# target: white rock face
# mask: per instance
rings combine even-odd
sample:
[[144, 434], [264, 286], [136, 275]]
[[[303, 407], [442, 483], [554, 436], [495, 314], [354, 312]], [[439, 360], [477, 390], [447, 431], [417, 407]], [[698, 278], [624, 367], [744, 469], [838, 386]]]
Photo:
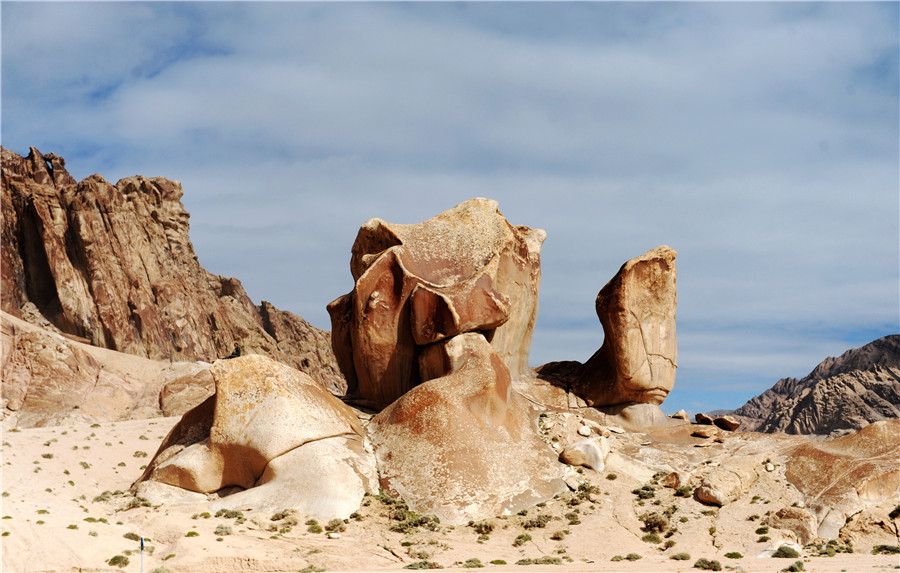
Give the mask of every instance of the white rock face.
[[610, 445], [608, 440], [601, 436], [593, 439], [579, 441], [566, 447], [560, 456], [561, 460], [571, 465], [587, 467], [596, 471], [602, 471], [605, 466], [605, 461], [610, 452]]
[[704, 478], [697, 492], [698, 499], [706, 503], [722, 506], [737, 500], [740, 496], [742, 491], [742, 486], [741, 481], [737, 474], [720, 467], [718, 467], [709, 472]]

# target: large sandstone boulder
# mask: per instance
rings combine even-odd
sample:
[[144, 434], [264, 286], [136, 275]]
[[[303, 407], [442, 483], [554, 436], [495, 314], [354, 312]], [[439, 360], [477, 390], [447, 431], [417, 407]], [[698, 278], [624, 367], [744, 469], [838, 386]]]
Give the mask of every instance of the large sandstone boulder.
[[604, 341], [600, 349], [584, 364], [572, 361], [550, 363], [538, 369], [538, 376], [579, 396], [590, 406], [598, 407], [634, 403], [661, 404], [673, 387], [677, 362], [677, 346], [675, 324], [677, 300], [675, 259], [678, 253], [666, 246], [660, 246], [624, 264], [616, 275], [601, 290], [596, 299], [596, 309], [604, 331]]
[[566, 488], [556, 454], [537, 435], [536, 413], [528, 402], [512, 390], [509, 370], [481, 333], [468, 333], [437, 344], [444, 346], [450, 372], [418, 385], [374, 417], [368, 427], [384, 486], [405, 501], [417, 512], [436, 515], [444, 522], [453, 524], [517, 512], [552, 497]]
[[230, 503], [252, 503], [257, 507], [290, 507], [286, 504], [290, 499], [294, 509], [324, 517], [345, 517], [357, 508], [363, 494], [377, 488], [374, 460], [365, 450], [363, 429], [353, 411], [302, 372], [259, 355], [249, 355], [216, 362], [210, 370], [217, 392], [200, 405], [187, 412], [166, 438], [139, 481], [159, 482], [201, 493], [209, 493], [235, 486], [249, 490], [229, 497]]
[[[47, 320], [59, 331], [99, 346], [150, 359], [173, 361], [212, 361], [230, 353], [234, 343], [239, 341], [246, 351], [267, 355], [306, 372], [334, 393], [342, 393], [346, 386], [332, 353], [329, 333], [314, 328], [299, 317], [279, 310], [265, 302], [255, 307], [238, 280], [211, 274], [201, 267], [189, 238], [189, 216], [181, 201], [183, 191], [180, 182], [163, 178], [129, 177], [112, 185], [96, 174], [78, 183], [67, 172], [62, 157], [43, 155], [33, 147], [26, 158], [2, 149], [2, 203], [0, 304], [5, 312], [24, 319]], [[38, 312], [27, 312], [31, 304]]]
[[515, 378], [528, 371], [528, 354], [537, 311], [540, 276], [540, 247], [546, 235], [544, 231], [510, 225], [500, 213], [495, 201], [477, 198], [463, 203], [424, 222], [411, 225], [392, 224], [375, 218], [362, 225], [352, 249], [351, 271], [355, 284], [352, 291], [327, 306], [332, 319], [334, 351], [348, 383], [347, 397], [378, 409], [386, 406], [422, 381], [418, 360], [423, 347], [466, 332], [482, 332]]

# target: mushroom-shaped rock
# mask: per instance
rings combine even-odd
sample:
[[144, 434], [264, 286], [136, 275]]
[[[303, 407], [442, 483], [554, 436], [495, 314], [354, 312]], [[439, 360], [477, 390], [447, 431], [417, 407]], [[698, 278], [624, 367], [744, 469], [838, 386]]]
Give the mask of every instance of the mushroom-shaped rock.
[[[298, 475], [335, 472], [333, 459], [356, 460], [347, 466], [354, 470], [335, 480], [306, 480], [306, 499], [315, 505], [317, 499], [345, 498], [349, 495], [356, 496], [355, 501], [330, 506], [334, 511], [331, 517], [346, 516], [357, 507], [363, 494], [375, 487], [374, 463], [363, 448], [363, 430], [352, 410], [302, 372], [259, 355], [249, 355], [235, 359], [218, 361], [210, 369], [217, 392], [198, 406], [188, 411], [165, 439], [139, 482], [154, 481], [202, 493], [210, 493], [231, 486], [247, 489], [266, 485], [265, 489], [247, 497], [263, 498], [277, 488], [298, 505], [294, 507], [310, 514], [313, 508], [300, 502], [294, 494]], [[343, 491], [351, 481], [350, 495]], [[324, 448], [330, 454], [323, 456], [320, 451]]]
[[713, 425], [714, 419], [710, 416], [704, 413], [699, 413], [695, 414], [696, 424], [709, 425]]
[[373, 418], [368, 429], [381, 473], [382, 484], [393, 493], [399, 495], [415, 512], [437, 515], [444, 522], [452, 524], [517, 512], [545, 500], [566, 489], [557, 455], [539, 439], [536, 429], [537, 414], [526, 400], [512, 390], [509, 370], [481, 333], [468, 333], [440, 342], [432, 352], [445, 354], [448, 372], [415, 387]]
[[546, 235], [544, 231], [510, 224], [499, 212], [496, 201], [476, 197], [421, 223], [409, 225], [393, 224], [374, 218], [360, 228], [352, 250], [351, 271], [355, 284], [351, 292], [328, 305], [333, 327], [332, 344], [341, 369], [348, 381], [347, 398], [376, 408], [383, 408], [422, 381], [417, 359], [423, 347], [465, 332], [484, 332], [498, 355], [516, 377], [528, 371], [528, 354], [537, 312], [537, 298], [540, 280], [540, 247]]
[[713, 423], [716, 426], [724, 430], [729, 431], [735, 431], [741, 425], [741, 421], [736, 418], [728, 415], [718, 416], [719, 417], [714, 418]]

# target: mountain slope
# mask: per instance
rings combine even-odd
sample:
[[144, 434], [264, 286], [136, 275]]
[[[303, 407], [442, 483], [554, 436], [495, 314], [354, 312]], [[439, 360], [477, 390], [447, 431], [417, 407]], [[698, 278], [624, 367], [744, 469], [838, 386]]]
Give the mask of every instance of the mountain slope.
[[214, 275], [201, 267], [188, 236], [188, 214], [181, 202], [181, 183], [163, 178], [127, 177], [112, 185], [96, 174], [77, 183], [65, 169], [64, 159], [32, 149], [26, 158], [2, 149], [2, 280], [0, 284], [2, 311], [55, 329], [86, 343], [156, 360], [183, 361], [211, 361], [230, 354], [234, 343], [240, 343], [245, 351], [263, 354], [307, 372], [334, 393], [342, 393], [347, 386], [335, 362], [328, 332], [317, 329], [298, 316], [279, 310], [265, 301], [258, 307], [251, 301], [238, 280]]
[[875, 421], [900, 417], [900, 335], [888, 335], [859, 348], [849, 350], [837, 358], [828, 357], [803, 379], [787, 378], [778, 381], [774, 386], [736, 410], [734, 414], [743, 418], [744, 429], [765, 432], [783, 432], [793, 434], [828, 434], [838, 430], [859, 429]]

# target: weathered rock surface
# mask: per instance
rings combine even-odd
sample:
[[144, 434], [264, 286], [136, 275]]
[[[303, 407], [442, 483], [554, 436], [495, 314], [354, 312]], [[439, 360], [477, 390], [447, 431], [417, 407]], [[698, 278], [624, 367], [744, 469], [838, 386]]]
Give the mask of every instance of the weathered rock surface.
[[900, 418], [900, 335], [888, 335], [860, 348], [849, 350], [839, 357], [826, 359], [803, 379], [785, 378], [735, 411], [734, 415], [744, 422], [743, 429], [764, 432], [783, 432], [793, 434], [829, 434], [833, 432], [859, 429], [874, 421]]
[[610, 446], [608, 440], [602, 437], [591, 439], [578, 441], [566, 447], [560, 455], [560, 460], [570, 465], [577, 466], [584, 466], [599, 472], [603, 470], [605, 466], [605, 461], [610, 452]]
[[799, 445], [787, 452], [786, 478], [807, 496], [807, 505], [815, 514], [819, 522], [818, 536], [828, 538], [835, 538], [848, 517], [867, 505], [887, 500], [896, 500], [900, 494], [900, 419], [872, 423], [856, 433], [822, 442], [809, 442]]
[[741, 421], [733, 417], [734, 416], [725, 415], [723, 416], [718, 416], [713, 419], [713, 424], [718, 427], [724, 430], [729, 431], [735, 431], [741, 425]]
[[[207, 363], [157, 361], [120, 353], [78, 342], [52, 331], [38, 327], [2, 312], [0, 337], [2, 384], [2, 397], [0, 413], [5, 428], [21, 428], [86, 422], [91, 423], [153, 417], [160, 415], [159, 403], [161, 391], [170, 381], [194, 377], [209, 367]], [[198, 395], [191, 406], [203, 401]]]
[[517, 512], [545, 500], [566, 489], [557, 455], [539, 439], [536, 429], [537, 412], [512, 389], [509, 370], [481, 333], [470, 333], [448, 339], [444, 344], [455, 347], [445, 353], [457, 357], [453, 364], [453, 371], [415, 387], [374, 417], [367, 428], [375, 450], [383, 486], [402, 498], [416, 512], [436, 515], [444, 522], [454, 524]]
[[159, 406], [164, 416], [180, 416], [201, 403], [215, 393], [215, 384], [208, 367], [195, 373], [180, 377], [165, 384], [159, 394]]
[[769, 518], [768, 523], [773, 528], [793, 531], [801, 545], [806, 545], [817, 537], [818, 526], [818, 522], [815, 515], [805, 509], [797, 507], [788, 507], [780, 510], [773, 516]]
[[183, 192], [179, 182], [161, 178], [129, 177], [112, 185], [96, 174], [78, 183], [66, 172], [63, 158], [43, 154], [33, 148], [27, 158], [2, 149], [2, 280], [0, 284], [3, 311], [21, 318], [35, 318], [35, 313], [24, 310], [31, 304], [59, 331], [88, 341], [94, 345], [157, 360], [184, 361], [211, 361], [230, 353], [234, 342], [240, 342], [246, 351], [267, 355], [308, 373], [331, 390], [339, 393], [346, 387], [332, 354], [328, 333], [316, 329], [299, 317], [276, 309], [266, 302], [256, 308], [237, 280], [214, 275], [201, 268], [188, 237], [188, 215], [181, 202]]
[[539, 377], [560, 386], [582, 398], [590, 406], [604, 406], [635, 402], [657, 405], [663, 402], [673, 386], [677, 364], [677, 348], [675, 320], [677, 302], [676, 285], [675, 251], [667, 246], [660, 246], [624, 264], [616, 275], [601, 290], [596, 299], [596, 309], [604, 331], [604, 342], [600, 349], [584, 364], [572, 361], [550, 363], [536, 370]]
[[540, 248], [546, 234], [541, 230], [512, 226], [500, 213], [494, 200], [471, 199], [427, 221], [411, 225], [397, 225], [374, 218], [361, 226], [352, 250], [351, 272], [355, 282], [354, 290], [327, 306], [332, 319], [334, 351], [348, 383], [348, 397], [377, 409], [386, 406], [422, 381], [418, 360], [423, 347], [466, 332], [483, 332], [500, 358], [515, 377], [528, 372], [528, 354], [536, 317], [540, 274]]
[[201, 405], [187, 412], [166, 438], [138, 482], [152, 481], [202, 493], [209, 493], [236, 486], [247, 490], [228, 497], [230, 503], [251, 503], [258, 507], [290, 508], [327, 518], [346, 517], [357, 508], [364, 493], [378, 490], [374, 459], [365, 449], [363, 429], [351, 409], [302, 372], [258, 354], [215, 362], [210, 370], [217, 391]]

